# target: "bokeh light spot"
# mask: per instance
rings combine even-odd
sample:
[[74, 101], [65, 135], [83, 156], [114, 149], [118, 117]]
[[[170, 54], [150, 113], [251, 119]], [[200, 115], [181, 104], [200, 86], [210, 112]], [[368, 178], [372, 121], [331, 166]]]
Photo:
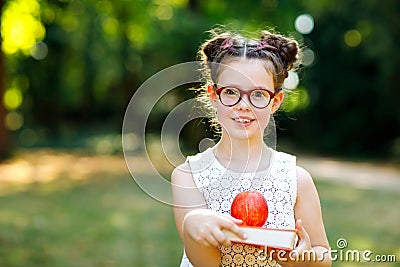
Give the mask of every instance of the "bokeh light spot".
[[37, 42], [31, 49], [31, 55], [34, 59], [38, 60], [42, 60], [46, 58], [48, 54], [48, 46], [43, 42]]
[[113, 36], [117, 34], [119, 26], [119, 21], [118, 23], [117, 19], [111, 17], [107, 17], [103, 22], [102, 25], [103, 31], [107, 34]]
[[288, 73], [288, 77], [285, 79], [284, 84], [284, 88], [292, 90], [293, 89], [297, 88], [297, 87], [299, 83], [299, 78], [297, 73], [293, 71], [289, 71]]
[[359, 45], [360, 45], [361, 41], [362, 41], [362, 37], [361, 33], [357, 30], [353, 29], [346, 32], [344, 36], [344, 40], [347, 45], [351, 47], [355, 47]]
[[171, 6], [167, 5], [161, 5], [157, 7], [156, 11], [156, 15], [159, 20], [170, 20], [173, 16], [173, 10]]
[[1, 17], [1, 25], [2, 49], [5, 53], [10, 55], [22, 51], [25, 55], [29, 55], [31, 50], [35, 43], [44, 39], [46, 32], [44, 27], [40, 20], [40, 6], [37, 0], [17, 0], [13, 1], [8, 1]]
[[11, 110], [17, 109], [22, 103], [23, 97], [21, 91], [16, 88], [11, 88], [7, 90], [6, 90], [3, 96], [3, 103], [6, 109]]
[[205, 150], [214, 146], [215, 145], [215, 141], [209, 138], [205, 138], [201, 140], [198, 145], [198, 148], [200, 152], [204, 152]]
[[306, 66], [309, 66], [313, 64], [315, 60], [315, 55], [314, 51], [308, 48], [307, 48], [303, 50], [302, 53], [301, 63]]
[[314, 28], [314, 20], [312, 16], [308, 14], [302, 14], [297, 17], [295, 21], [295, 27], [298, 32], [302, 34], [307, 34], [311, 33]]
[[126, 30], [126, 35], [129, 41], [135, 46], [141, 48], [144, 43], [146, 35], [146, 34], [143, 28], [138, 25], [134, 24], [129, 24]]
[[19, 129], [23, 126], [24, 122], [24, 119], [22, 114], [18, 112], [13, 111], [11, 112], [10, 112], [6, 115], [4, 123], [5, 123], [6, 128], [12, 131], [15, 131]]

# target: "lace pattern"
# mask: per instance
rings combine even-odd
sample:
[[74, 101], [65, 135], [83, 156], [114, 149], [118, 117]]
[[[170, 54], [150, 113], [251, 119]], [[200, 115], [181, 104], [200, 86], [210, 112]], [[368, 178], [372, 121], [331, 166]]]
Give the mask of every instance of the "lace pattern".
[[[211, 149], [207, 150], [194, 156], [191, 156], [187, 159], [190, 165], [195, 183], [206, 200], [208, 208], [223, 214], [230, 214], [230, 210], [231, 204], [235, 196], [240, 192], [252, 190], [256, 190], [262, 193], [267, 200], [269, 211], [268, 219], [264, 226], [270, 228], [291, 229], [295, 229], [294, 208], [297, 192], [296, 160], [294, 156], [281, 152], [276, 151], [271, 149], [272, 155], [271, 163], [269, 169], [263, 171], [252, 173], [239, 173], [228, 170], [218, 162]], [[273, 260], [265, 258], [265, 252], [256, 246], [240, 244], [234, 244], [229, 247], [220, 246], [221, 258], [221, 266], [281, 266]], [[182, 261], [181, 266], [192, 266], [184, 254]]]

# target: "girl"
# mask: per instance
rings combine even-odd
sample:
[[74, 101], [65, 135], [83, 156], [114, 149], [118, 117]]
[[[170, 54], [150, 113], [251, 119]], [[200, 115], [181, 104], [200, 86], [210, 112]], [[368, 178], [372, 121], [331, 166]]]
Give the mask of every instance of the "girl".
[[[297, 42], [287, 37], [262, 31], [259, 39], [251, 39], [229, 32], [219, 33], [213, 32], [214, 36], [202, 45], [200, 52], [210, 82], [199, 96], [208, 101], [207, 107], [213, 110], [215, 120], [221, 127], [221, 136], [219, 142], [214, 146], [197, 155], [188, 157], [186, 162], [173, 171], [171, 179], [173, 185], [174, 215], [177, 229], [184, 245], [184, 254], [180, 266], [331, 266], [331, 261], [328, 252], [329, 246], [323, 224], [318, 194], [310, 174], [302, 168], [297, 166], [294, 156], [273, 150], [264, 143], [263, 135], [271, 116], [280, 106], [284, 96], [281, 90], [284, 80], [297, 61], [299, 49]], [[299, 240], [295, 248], [290, 254], [283, 251], [276, 253], [272, 250], [263, 251], [260, 247], [230, 242], [221, 230], [229, 230], [245, 240], [245, 235], [240, 228], [241, 221], [230, 216], [230, 205], [238, 192], [256, 190], [262, 193], [268, 202], [269, 214], [265, 227], [297, 230]]]

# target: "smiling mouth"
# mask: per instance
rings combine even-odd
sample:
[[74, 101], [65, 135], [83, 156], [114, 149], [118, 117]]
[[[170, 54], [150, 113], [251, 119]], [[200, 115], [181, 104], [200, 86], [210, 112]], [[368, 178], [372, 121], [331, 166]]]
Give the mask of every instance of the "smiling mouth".
[[239, 123], [245, 123], [243, 124], [249, 123], [253, 121], [254, 121], [254, 120], [246, 118], [234, 118], [234, 122], [235, 121]]

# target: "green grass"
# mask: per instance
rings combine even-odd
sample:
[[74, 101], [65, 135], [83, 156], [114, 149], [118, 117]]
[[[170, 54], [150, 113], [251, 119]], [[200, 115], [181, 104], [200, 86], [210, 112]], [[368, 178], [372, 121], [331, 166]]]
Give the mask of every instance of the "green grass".
[[171, 208], [150, 198], [138, 188], [130, 177], [93, 177], [93, 179], [81, 182], [60, 179], [47, 184], [37, 184], [26, 191], [0, 197], [0, 266], [178, 266], [181, 249], [181, 245], [173, 224]]
[[[342, 185], [333, 184], [326, 182], [319, 182], [317, 184], [322, 206], [325, 226], [332, 249], [338, 249], [336, 242], [343, 237], [347, 242], [347, 247], [341, 251], [344, 253], [349, 250], [356, 250], [363, 251], [368, 250], [372, 251], [371, 259], [374, 259], [375, 255], [395, 255], [397, 259], [397, 263], [369, 262], [371, 263], [341, 262], [334, 262], [333, 266], [398, 266], [400, 259], [400, 232], [399, 228], [400, 210], [400, 200], [399, 193], [374, 190], [364, 190]], [[335, 254], [339, 258], [339, 252]], [[344, 261], [347, 258], [343, 256]]]
[[[64, 177], [45, 184], [33, 184], [21, 191], [10, 191], [0, 197], [0, 266], [8, 267], [51, 266], [134, 266], [178, 266], [182, 251], [182, 246], [174, 225], [171, 207], [155, 201], [140, 190], [129, 176], [101, 176], [79, 181]], [[370, 250], [377, 254], [395, 254], [400, 262], [400, 233], [398, 224], [400, 216], [400, 199], [398, 193], [394, 193], [369, 190], [361, 190], [320, 181], [317, 185], [322, 203], [325, 224], [332, 249], [336, 249], [336, 239], [345, 238], [348, 242], [348, 249]], [[333, 266], [363, 266], [367, 264], [349, 262], [335, 262]], [[370, 263], [369, 266], [396, 266], [395, 263], [377, 264]]]

